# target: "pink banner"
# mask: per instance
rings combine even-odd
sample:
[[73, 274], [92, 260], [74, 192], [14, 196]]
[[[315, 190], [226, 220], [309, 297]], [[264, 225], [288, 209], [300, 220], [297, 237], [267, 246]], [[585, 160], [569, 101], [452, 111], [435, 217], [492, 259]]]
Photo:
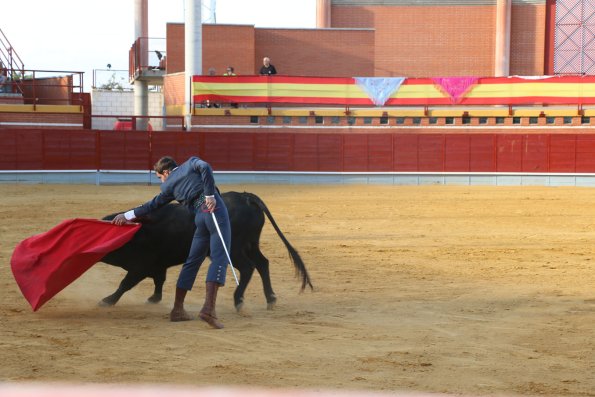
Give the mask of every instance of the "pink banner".
[[451, 102], [455, 104], [459, 103], [465, 95], [477, 82], [479, 78], [477, 77], [446, 77], [442, 78], [432, 78], [432, 81], [446, 94], [451, 98]]

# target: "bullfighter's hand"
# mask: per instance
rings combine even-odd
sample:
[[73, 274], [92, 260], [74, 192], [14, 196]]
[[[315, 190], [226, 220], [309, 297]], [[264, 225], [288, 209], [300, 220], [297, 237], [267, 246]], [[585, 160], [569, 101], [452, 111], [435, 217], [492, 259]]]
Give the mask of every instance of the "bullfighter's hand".
[[111, 222], [111, 223], [119, 226], [130, 223], [125, 217], [124, 214], [118, 214]]
[[208, 212], [214, 212], [216, 208], [216, 201], [215, 197], [206, 197], [205, 200], [205, 202]]

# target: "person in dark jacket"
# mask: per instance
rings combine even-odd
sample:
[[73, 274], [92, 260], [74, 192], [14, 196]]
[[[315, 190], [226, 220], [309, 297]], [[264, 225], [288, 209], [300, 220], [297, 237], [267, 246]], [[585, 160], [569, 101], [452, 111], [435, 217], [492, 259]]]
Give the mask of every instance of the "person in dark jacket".
[[263, 60], [263, 65], [260, 69], [259, 74], [262, 75], [273, 75], [277, 74], [277, 72], [274, 66], [270, 62], [270, 58], [268, 57], [264, 57]]
[[217, 289], [225, 283], [228, 260], [211, 213], [214, 213], [228, 252], [230, 252], [231, 232], [228, 212], [215, 184], [212, 168], [208, 163], [197, 157], [191, 157], [179, 167], [172, 157], [161, 157], [154, 166], [154, 170], [162, 182], [161, 193], [142, 205], [117, 216], [111, 222], [115, 224], [121, 225], [148, 214], [174, 200], [186, 205], [194, 215], [196, 228], [187, 259], [182, 268], [178, 278], [174, 305], [170, 315], [170, 321], [185, 321], [193, 319], [184, 309], [184, 301], [187, 291], [191, 290], [200, 267], [210, 250], [211, 263], [206, 278], [206, 293], [205, 302], [199, 314], [200, 318], [214, 328], [224, 328], [215, 315]]

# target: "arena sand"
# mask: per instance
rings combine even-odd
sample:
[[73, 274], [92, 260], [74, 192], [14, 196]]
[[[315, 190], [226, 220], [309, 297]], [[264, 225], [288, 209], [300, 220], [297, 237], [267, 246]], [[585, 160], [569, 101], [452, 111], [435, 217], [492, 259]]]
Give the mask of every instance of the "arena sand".
[[[112, 308], [97, 307], [98, 301], [114, 291], [125, 272], [100, 262], [34, 314], [12, 278], [9, 264], [13, 249], [23, 239], [45, 231], [68, 218], [96, 218], [141, 204], [158, 192], [158, 186], [0, 185], [0, 302], [0, 381], [188, 385], [330, 390], [436, 392], [477, 396], [496, 395], [595, 396], [595, 188], [403, 186], [316, 186], [224, 185], [221, 190], [252, 191], [264, 199], [290, 242], [299, 250], [311, 274], [315, 290], [300, 293], [300, 285], [281, 242], [268, 222], [263, 232], [262, 250], [271, 262], [272, 283], [279, 299], [274, 311], [267, 311], [259, 276], [255, 274], [248, 289], [244, 314], [236, 313], [232, 301], [234, 283], [230, 272], [227, 286], [219, 291], [218, 314], [226, 328], [214, 331], [198, 320], [177, 324], [168, 321], [179, 266], [169, 270], [162, 303], [153, 306], [144, 302], [152, 292], [152, 280], [145, 280]], [[196, 315], [203, 301], [205, 267], [189, 295], [187, 308]]]

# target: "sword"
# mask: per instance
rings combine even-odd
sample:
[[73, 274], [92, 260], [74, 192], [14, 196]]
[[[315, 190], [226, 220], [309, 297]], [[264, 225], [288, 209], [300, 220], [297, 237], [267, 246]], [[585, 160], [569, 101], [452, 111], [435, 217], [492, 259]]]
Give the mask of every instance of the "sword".
[[211, 212], [212, 217], [219, 236], [225, 252], [235, 280], [237, 285], [239, 286], [239, 282], [234, 269], [232, 262], [225, 243], [221, 232], [214, 212]]

